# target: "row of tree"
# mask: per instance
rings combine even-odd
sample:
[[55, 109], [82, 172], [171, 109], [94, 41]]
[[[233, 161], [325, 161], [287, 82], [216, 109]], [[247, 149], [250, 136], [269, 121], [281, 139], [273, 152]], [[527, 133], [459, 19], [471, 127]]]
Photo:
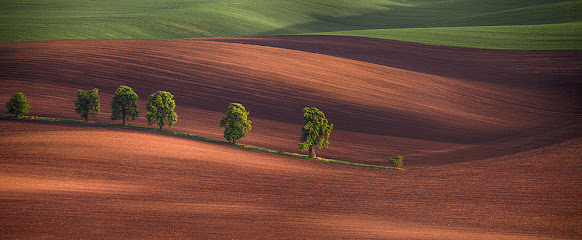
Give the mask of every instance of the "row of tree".
[[[149, 125], [157, 124], [161, 130], [163, 126], [167, 125], [171, 128], [177, 121], [177, 115], [174, 111], [175, 107], [175, 102], [171, 93], [164, 91], [158, 91], [150, 95], [148, 99], [146, 119]], [[137, 94], [128, 86], [121, 85], [115, 92], [111, 104], [111, 120], [122, 120], [124, 126], [127, 120], [134, 120], [139, 117], [140, 112], [138, 108], [137, 102], [139, 98]], [[75, 106], [75, 112], [88, 121], [88, 117], [96, 117], [100, 112], [100, 98], [97, 88], [88, 91], [78, 90], [77, 94], [77, 98], [74, 102]]]
[[[324, 113], [316, 108], [310, 107], [304, 107], [303, 112], [305, 125], [302, 127], [299, 148], [301, 151], [309, 150], [309, 157], [316, 158], [315, 148], [327, 148], [329, 144], [329, 137], [334, 124], [330, 124], [326, 118]], [[146, 117], [149, 125], [157, 124], [161, 130], [163, 126], [167, 125], [171, 128], [177, 121], [177, 115], [174, 110], [176, 105], [171, 93], [163, 91], [158, 91], [149, 96], [147, 104], [147, 112]], [[224, 135], [225, 139], [233, 144], [238, 140], [244, 137], [252, 128], [251, 121], [247, 119], [249, 113], [241, 103], [231, 103], [229, 106], [225, 116], [219, 120], [219, 126], [225, 128]], [[137, 102], [139, 98], [137, 94], [128, 86], [121, 85], [115, 92], [111, 104], [111, 120], [122, 120], [124, 126], [127, 120], [134, 120], [139, 117], [140, 113]], [[75, 106], [75, 112], [87, 121], [89, 117], [96, 117], [100, 112], [100, 97], [97, 88], [90, 90], [78, 90], [77, 94], [77, 98], [74, 102]], [[10, 100], [6, 105], [9, 114], [13, 114], [16, 116], [28, 114], [30, 107], [24, 96], [20, 91], [12, 96]]]

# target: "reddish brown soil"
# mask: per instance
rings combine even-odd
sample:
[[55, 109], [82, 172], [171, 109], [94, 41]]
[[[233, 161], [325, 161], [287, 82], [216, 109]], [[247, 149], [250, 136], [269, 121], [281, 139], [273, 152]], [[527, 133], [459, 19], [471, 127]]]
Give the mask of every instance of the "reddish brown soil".
[[[0, 179], [2, 236], [6, 237], [93, 238], [256, 238], [348, 238], [497, 239], [580, 236], [581, 182], [577, 176], [582, 169], [580, 163], [582, 138], [557, 145], [494, 159], [443, 166], [428, 167], [398, 172], [324, 163], [245, 150], [214, 144], [136, 131], [86, 126], [0, 121], [2, 160]], [[563, 164], [546, 165], [558, 161]]]
[[518, 51], [490, 50], [429, 45], [379, 39], [337, 36], [315, 36], [295, 35], [293, 36], [275, 36], [252, 38], [227, 38], [207, 39], [211, 41], [230, 42], [275, 47], [317, 53], [346, 58], [435, 75], [474, 81], [522, 85], [544, 87], [576, 86], [572, 79], [582, 79], [582, 68], [579, 64], [582, 60], [582, 51]]
[[[158, 89], [174, 93], [179, 117], [175, 130], [220, 139], [222, 134], [216, 123], [231, 102], [240, 102], [250, 111], [254, 129], [240, 143], [296, 152], [303, 106], [318, 106], [335, 125], [329, 149], [318, 150], [318, 156], [388, 166], [387, 159], [396, 154], [404, 155], [407, 171], [394, 172], [323, 163], [255, 152], [144, 132], [108, 128], [4, 121], [0, 122], [1, 146], [2, 235], [8, 237], [80, 237], [109, 236], [129, 238], [187, 237], [214, 238], [286, 237], [291, 238], [466, 238], [581, 237], [582, 133], [580, 104], [580, 52], [530, 52], [463, 49], [344, 37], [287, 37], [197, 40], [85, 40], [0, 43], [0, 102], [7, 102], [11, 94], [21, 90], [29, 99], [32, 115], [75, 118], [73, 102], [77, 89], [100, 88], [102, 112], [95, 120], [108, 121], [111, 95], [121, 83], [132, 87], [140, 96], [140, 108], [145, 112], [145, 98]], [[136, 124], [146, 125], [143, 114]]]

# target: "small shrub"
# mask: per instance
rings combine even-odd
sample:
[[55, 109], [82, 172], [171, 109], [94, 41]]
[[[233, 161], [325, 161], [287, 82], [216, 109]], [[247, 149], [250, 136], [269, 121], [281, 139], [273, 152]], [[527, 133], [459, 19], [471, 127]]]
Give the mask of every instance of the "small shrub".
[[403, 165], [403, 157], [401, 156], [395, 156], [397, 157], [390, 158], [390, 162], [391, 162], [395, 169], [397, 169]]

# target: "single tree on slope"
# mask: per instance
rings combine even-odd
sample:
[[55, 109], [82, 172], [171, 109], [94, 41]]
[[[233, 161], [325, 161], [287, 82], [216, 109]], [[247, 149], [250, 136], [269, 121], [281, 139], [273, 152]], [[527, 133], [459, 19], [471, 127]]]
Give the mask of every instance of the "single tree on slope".
[[139, 97], [131, 88], [127, 86], [121, 85], [115, 92], [111, 105], [112, 112], [111, 116], [111, 120], [116, 120], [123, 119], [123, 125], [125, 125], [126, 119], [134, 120], [139, 116], [140, 112], [138, 108], [137, 102]]
[[219, 121], [219, 127], [225, 127], [224, 133], [224, 137], [230, 142], [234, 144], [238, 140], [246, 136], [246, 135], [252, 128], [250, 120], [246, 120], [249, 113], [242, 104], [238, 103], [231, 103], [228, 108], [228, 110], [225, 117], [221, 118]]
[[77, 100], [73, 101], [76, 107], [74, 111], [87, 121], [89, 116], [96, 117], [100, 112], [100, 99], [97, 87], [96, 89], [84, 91], [79, 89], [77, 92]]
[[13, 114], [17, 117], [20, 115], [24, 115], [29, 113], [30, 106], [29, 105], [26, 98], [22, 92], [17, 92], [11, 96], [11, 99], [7, 102], [6, 107], [8, 111], [9, 114]]
[[147, 108], [147, 112], [146, 117], [150, 126], [156, 122], [160, 129], [167, 124], [171, 128], [177, 121], [177, 115], [174, 111], [176, 105], [173, 99], [174, 96], [171, 93], [163, 91], [159, 91], [150, 95], [148, 99]]
[[314, 147], [320, 148], [327, 148], [329, 144], [328, 140], [330, 135], [333, 128], [333, 124], [329, 124], [327, 118], [326, 120], [325, 114], [316, 108], [310, 107], [305, 107], [303, 110], [304, 116], [304, 120], [305, 126], [301, 130], [302, 134], [300, 138], [299, 149], [303, 151], [305, 150], [309, 150], [309, 157], [316, 158], [316, 155]]

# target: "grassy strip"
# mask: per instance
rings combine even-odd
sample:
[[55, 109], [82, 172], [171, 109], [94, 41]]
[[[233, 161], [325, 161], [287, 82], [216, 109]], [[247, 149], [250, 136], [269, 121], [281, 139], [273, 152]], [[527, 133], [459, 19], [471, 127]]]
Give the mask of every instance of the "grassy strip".
[[241, 144], [234, 144], [224, 141], [200, 136], [164, 129], [161, 130], [156, 128], [132, 125], [124, 125], [116, 123], [99, 122], [93, 121], [86, 122], [81, 120], [44, 117], [32, 116], [25, 116], [15, 117], [11, 115], [4, 114], [0, 114], [0, 119], [14, 119], [36, 121], [68, 123], [78, 123], [96, 125], [118, 127], [123, 127], [144, 130], [155, 132], [160, 132], [172, 135], [180, 136], [209, 142], [227, 145], [247, 149], [293, 157], [314, 160], [331, 163], [373, 168], [391, 170], [406, 170], [402, 168], [395, 169], [394, 167], [388, 167], [375, 165], [356, 163], [330, 159], [320, 158], [310, 158], [309, 156], [300, 154], [278, 151]]

